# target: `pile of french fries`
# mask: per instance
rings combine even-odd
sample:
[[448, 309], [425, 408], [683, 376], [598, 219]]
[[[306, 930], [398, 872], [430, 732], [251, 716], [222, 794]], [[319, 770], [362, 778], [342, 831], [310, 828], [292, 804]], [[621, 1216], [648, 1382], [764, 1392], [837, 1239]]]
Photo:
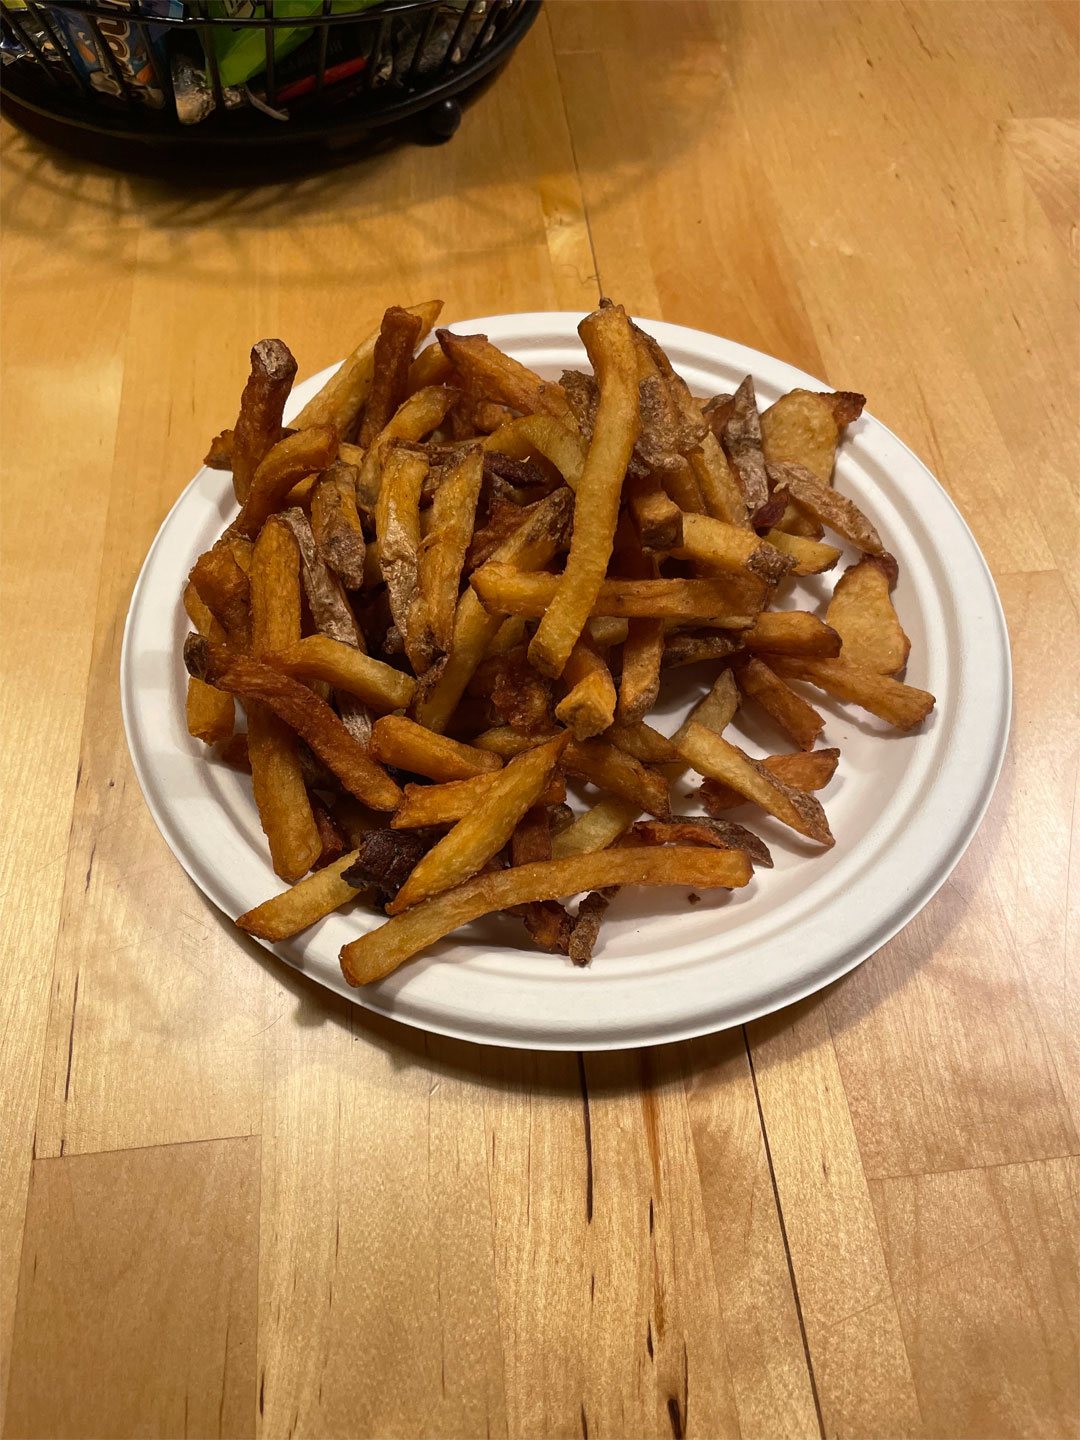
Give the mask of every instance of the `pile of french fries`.
[[[535, 945], [587, 964], [610, 898], [620, 886], [742, 887], [772, 858], [764, 842], [727, 812], [752, 805], [823, 848], [834, 842], [817, 793], [830, 781], [840, 752], [817, 746], [825, 722], [807, 697], [815, 688], [906, 731], [926, 718], [935, 697], [899, 681], [910, 648], [890, 598], [897, 567], [871, 522], [831, 484], [837, 448], [864, 397], [795, 389], [759, 415], [751, 376], [732, 394], [696, 399], [653, 339], [608, 301], [578, 326], [592, 370], [545, 381], [482, 337], [441, 331], [421, 349], [442, 308], [438, 302], [392, 309], [287, 428], [282, 422], [297, 363], [278, 339], [256, 344], [236, 426], [214, 438], [206, 463], [231, 470], [239, 514], [192, 569], [183, 602], [194, 629], [185, 643], [188, 729], [221, 760], [248, 770], [275, 872], [292, 886], [239, 918], [241, 928], [269, 942], [292, 936], [339, 908], [365, 900], [390, 917], [341, 949], [342, 973], [355, 986], [379, 979], [460, 925], [497, 910], [516, 914]], [[711, 689], [670, 738], [647, 723], [666, 667], [712, 663]], [[842, 556], [825, 529], [862, 554], [837, 580], [824, 615], [782, 608], [793, 577], [826, 573]], [[724, 734], [740, 704], [755, 708], [787, 743], [787, 751], [755, 760]], [[700, 815], [672, 815], [670, 786], [690, 770], [700, 776]], [[566, 785], [592, 787], [589, 808], [574, 814]], [[246, 711], [246, 731], [236, 730], [236, 698]], [[588, 891], [573, 913], [559, 902]]]

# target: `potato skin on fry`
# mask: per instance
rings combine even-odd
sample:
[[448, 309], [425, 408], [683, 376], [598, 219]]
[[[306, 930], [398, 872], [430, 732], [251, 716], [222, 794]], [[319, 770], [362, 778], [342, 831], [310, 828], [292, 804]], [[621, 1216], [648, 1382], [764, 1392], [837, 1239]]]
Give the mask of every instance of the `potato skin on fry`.
[[421, 904], [343, 947], [340, 956], [343, 976], [354, 987], [380, 979], [444, 935], [475, 918], [510, 906], [572, 894], [581, 889], [597, 890], [612, 885], [670, 886], [683, 885], [695, 888], [738, 888], [750, 882], [753, 869], [745, 852], [680, 846], [646, 847], [629, 850], [604, 851], [591, 855], [541, 862], [483, 875]]
[[223, 646], [192, 635], [185, 644], [184, 657], [188, 672], [246, 700], [262, 701], [310, 745], [313, 751], [355, 797], [376, 810], [395, 810], [402, 797], [400, 789], [349, 733], [337, 715], [306, 686], [266, 664], [238, 654]]

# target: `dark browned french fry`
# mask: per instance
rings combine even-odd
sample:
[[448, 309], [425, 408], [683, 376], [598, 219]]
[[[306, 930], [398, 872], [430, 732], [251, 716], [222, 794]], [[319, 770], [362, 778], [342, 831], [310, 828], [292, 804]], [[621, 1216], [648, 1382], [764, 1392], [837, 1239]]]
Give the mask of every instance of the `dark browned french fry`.
[[419, 340], [423, 324], [422, 318], [395, 305], [385, 311], [374, 350], [372, 383], [364, 409], [357, 441], [365, 449], [374, 442], [406, 397], [414, 349]]
[[290, 393], [297, 369], [296, 361], [286, 345], [277, 338], [258, 341], [250, 354], [251, 372], [242, 395], [239, 415], [232, 433], [231, 458], [234, 490], [238, 503], [243, 505], [247, 499], [256, 470], [268, 452], [278, 442], [284, 406]]
[[264, 457], [253, 476], [249, 493], [233, 526], [238, 534], [252, 538], [258, 534], [268, 516], [283, 507], [293, 486], [304, 477], [326, 469], [336, 457], [338, 444], [337, 432], [330, 426], [319, 426], [311, 429], [297, 432], [278, 442]]

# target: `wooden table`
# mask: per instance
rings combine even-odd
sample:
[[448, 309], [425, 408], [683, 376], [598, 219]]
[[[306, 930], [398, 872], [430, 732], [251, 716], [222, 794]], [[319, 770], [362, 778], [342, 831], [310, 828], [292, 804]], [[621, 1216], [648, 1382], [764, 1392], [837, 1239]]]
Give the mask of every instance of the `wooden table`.
[[[479, 99], [446, 149], [404, 148], [293, 183], [184, 191], [58, 159], [8, 130], [4, 186], [5, 978], [1, 1315], [8, 1436], [598, 1437], [1069, 1436], [1077, 1425], [1076, 1211], [1078, 1124], [1076, 939], [1077, 617], [1077, 11], [1063, 4], [553, 3], [498, 83]], [[117, 667], [127, 601], [148, 544], [216, 428], [231, 421], [253, 338], [282, 334], [309, 373], [343, 354], [389, 302], [441, 295], [451, 316], [593, 305], [601, 288], [639, 313], [720, 332], [853, 389], [932, 466], [964, 511], [995, 574], [1012, 632], [1016, 687], [1012, 745], [990, 813], [956, 873], [916, 921], [840, 985], [745, 1029], [669, 1048], [583, 1057], [475, 1049], [372, 1019], [243, 942], [190, 884], [158, 835], [132, 775], [119, 718]]]

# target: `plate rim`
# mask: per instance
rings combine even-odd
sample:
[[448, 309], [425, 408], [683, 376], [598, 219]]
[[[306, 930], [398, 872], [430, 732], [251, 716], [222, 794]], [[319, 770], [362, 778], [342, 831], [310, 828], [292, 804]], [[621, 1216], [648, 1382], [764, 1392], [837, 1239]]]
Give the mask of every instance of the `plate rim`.
[[[1007, 751], [1012, 709], [1012, 661], [1007, 624], [993, 575], [967, 522], [945, 487], [909, 446], [870, 413], [867, 417], [877, 433], [899, 448], [934, 486], [965, 534], [990, 600], [996, 653], [1002, 682], [996, 728], [989, 746], [991, 761], [980, 771], [982, 786], [969, 799], [962, 820], [951, 823], [952, 843], [945, 862], [899, 903], [883, 925], [875, 925], [853, 945], [836, 947], [848, 952], [822, 970], [820, 964], [809, 974], [741, 1007], [736, 1018], [720, 1019], [705, 1013], [656, 1033], [611, 1034], [575, 1033], [563, 1036], [535, 1033], [492, 1034], [447, 1016], [436, 1020], [398, 1013], [393, 1005], [371, 1004], [370, 993], [328, 983], [324, 977], [310, 973], [280, 948], [261, 942], [262, 948], [319, 984], [376, 1013], [418, 1029], [478, 1044], [558, 1052], [620, 1050], [687, 1040], [744, 1024], [812, 995], [850, 973], [908, 925], [941, 888], [971, 844], [993, 797]], [[132, 672], [132, 645], [141, 592], [172, 518], [207, 471], [203, 466], [182, 490], [157, 529], [133, 588], [125, 621], [120, 663], [121, 708], [128, 749], [144, 800], [166, 844], [207, 901], [231, 920], [230, 907], [219, 900], [221, 891], [188, 850], [169, 810], [159, 799], [138, 727], [138, 693]], [[778, 358], [704, 331], [644, 317], [634, 317], [668, 348], [688, 346], [705, 359], [700, 342], [722, 346], [727, 361], [757, 375], [756, 362], [786, 373], [785, 384], [829, 388], [825, 383]], [[537, 348], [565, 344], [586, 312], [580, 311], [512, 312], [455, 321], [448, 328], [465, 333], [502, 328], [513, 323], [532, 329]], [[339, 367], [335, 363], [302, 382], [305, 389], [319, 386]]]

